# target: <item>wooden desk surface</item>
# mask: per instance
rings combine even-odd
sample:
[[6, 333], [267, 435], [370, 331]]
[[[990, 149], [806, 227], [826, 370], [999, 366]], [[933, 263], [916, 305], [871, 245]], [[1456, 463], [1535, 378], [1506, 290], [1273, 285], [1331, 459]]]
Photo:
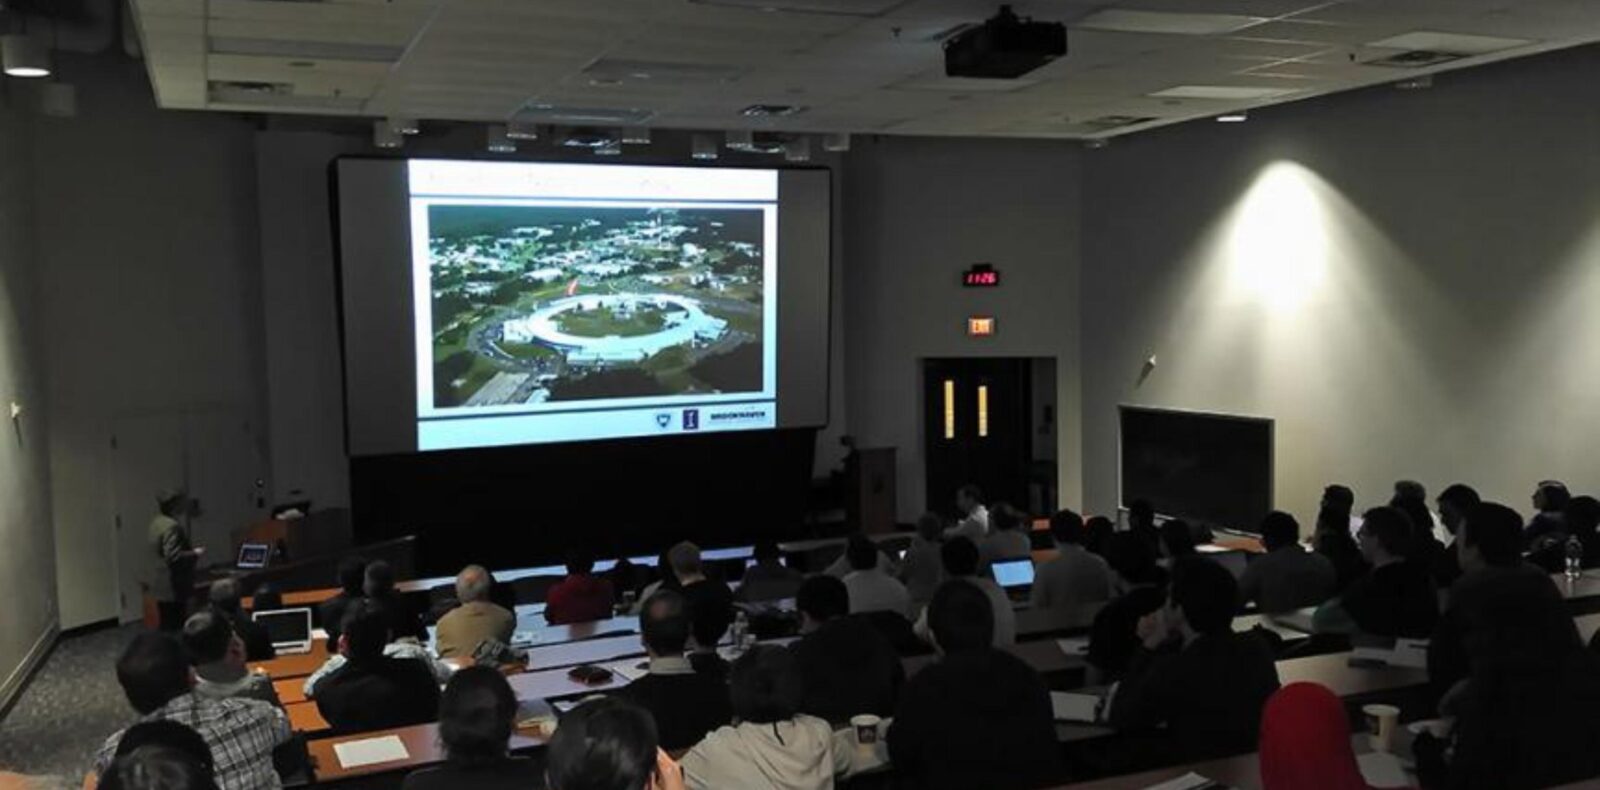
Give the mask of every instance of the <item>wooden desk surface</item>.
[[325, 663], [330, 656], [325, 639], [314, 640], [310, 651], [303, 654], [281, 655], [271, 660], [249, 663], [250, 670], [264, 672], [275, 681], [292, 678], [302, 678], [310, 675]]
[[1092, 626], [1094, 618], [1103, 607], [1104, 602], [1057, 609], [1041, 609], [1025, 608], [1016, 610], [1016, 632], [1019, 640], [1034, 639], [1046, 636], [1063, 636], [1085, 633]]
[[[1056, 790], [1140, 790], [1193, 773], [1238, 790], [1257, 790], [1262, 787], [1258, 753], [1237, 756], [1159, 769], [1069, 785]], [[1363, 732], [1351, 735], [1353, 749], [1358, 756], [1371, 753], [1370, 737]], [[1409, 743], [1403, 747], [1408, 753]]]
[[643, 653], [642, 637], [636, 633], [536, 647], [528, 651], [527, 665], [530, 670], [538, 670], [604, 662]]
[[284, 709], [289, 719], [292, 731], [307, 735], [315, 735], [327, 732], [332, 728], [321, 715], [315, 702], [303, 700], [295, 703], [285, 703]]
[[1286, 685], [1296, 682], [1311, 682], [1327, 686], [1336, 696], [1347, 698], [1399, 691], [1424, 686], [1428, 683], [1428, 673], [1423, 669], [1400, 667], [1353, 667], [1348, 664], [1352, 653], [1341, 652], [1324, 655], [1282, 660], [1276, 663], [1280, 683]]
[[[442, 762], [445, 758], [436, 722], [406, 727], [310, 741], [308, 745], [315, 780], [320, 783], [376, 774], [413, 770]], [[399, 736], [409, 756], [401, 760], [347, 769], [341, 766], [335, 752], [335, 746], [342, 743], [382, 737], [390, 735]], [[520, 752], [542, 746], [548, 738], [539, 732], [518, 730], [511, 738], [510, 747], [513, 752]]]
[[293, 704], [307, 701], [304, 691], [304, 678], [286, 678], [273, 681], [273, 686], [281, 704], [287, 706]]

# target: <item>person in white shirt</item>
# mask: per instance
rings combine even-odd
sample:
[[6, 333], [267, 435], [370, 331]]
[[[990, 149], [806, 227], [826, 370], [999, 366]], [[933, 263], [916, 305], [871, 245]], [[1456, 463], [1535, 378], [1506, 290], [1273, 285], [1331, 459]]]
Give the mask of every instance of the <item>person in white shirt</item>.
[[1078, 605], [1109, 601], [1114, 593], [1114, 575], [1104, 559], [1085, 550], [1082, 545], [1084, 530], [1081, 516], [1070, 510], [1060, 510], [1051, 517], [1050, 524], [1058, 552], [1058, 557], [1038, 567], [1030, 595], [1031, 606], [1037, 609], [1060, 609]]
[[[943, 584], [968, 583], [977, 586], [989, 598], [994, 614], [993, 644], [996, 648], [1016, 644], [1016, 615], [1011, 601], [1005, 591], [993, 579], [977, 575], [979, 556], [978, 548], [964, 536], [946, 540], [941, 552], [947, 579]], [[925, 609], [915, 623], [914, 632], [919, 638], [932, 645], [932, 638]]]
[[900, 581], [880, 567], [878, 563], [879, 552], [874, 544], [863, 535], [858, 534], [851, 537], [847, 545], [846, 557], [852, 570], [843, 579], [850, 597], [850, 614], [878, 611], [892, 611], [908, 618], [912, 617], [910, 596], [906, 588]]
[[[389, 641], [383, 648], [383, 655], [392, 658], [411, 658], [424, 662], [431, 670], [438, 682], [442, 685], [448, 681], [454, 670], [451, 666], [435, 658], [428, 648], [411, 637]], [[307, 698], [314, 698], [316, 685], [322, 680], [347, 664], [349, 659], [341, 652], [333, 655], [320, 667], [304, 681], [303, 692]]]
[[981, 491], [975, 485], [967, 484], [958, 489], [956, 496], [957, 507], [962, 516], [956, 525], [945, 531], [946, 540], [959, 536], [965, 536], [977, 546], [988, 535], [990, 516], [988, 509], [981, 503]]
[[984, 573], [991, 564], [1000, 560], [1031, 557], [1032, 542], [1027, 528], [1030, 520], [1028, 515], [1007, 503], [997, 503], [990, 512], [991, 532], [978, 544], [980, 551], [980, 574]]

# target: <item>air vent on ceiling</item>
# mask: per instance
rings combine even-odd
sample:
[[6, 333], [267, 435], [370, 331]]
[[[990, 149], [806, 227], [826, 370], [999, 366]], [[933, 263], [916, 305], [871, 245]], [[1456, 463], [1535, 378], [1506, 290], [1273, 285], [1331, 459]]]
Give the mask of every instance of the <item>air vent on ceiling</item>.
[[283, 109], [301, 111], [332, 111], [351, 112], [359, 109], [365, 102], [360, 96], [296, 95], [292, 83], [254, 81], [213, 80], [208, 82], [208, 101], [213, 104], [250, 106], [264, 109]]
[[750, 9], [771, 12], [806, 13], [869, 18], [882, 16], [909, 2], [909, 0], [688, 0], [693, 4], [709, 6]]
[[[279, 57], [292, 59], [391, 62], [398, 60], [405, 49], [399, 46], [371, 44], [359, 44], [239, 37], [214, 37], [209, 38], [210, 53], [222, 54]], [[307, 0], [259, 0], [266, 2], [302, 2]]]
[[653, 111], [635, 108], [578, 107], [536, 102], [530, 102], [513, 116], [513, 120], [521, 121], [579, 125], [627, 126], [642, 125], [654, 115]]
[[1470, 57], [1466, 54], [1421, 50], [1414, 50], [1396, 54], [1391, 56], [1366, 62], [1365, 65], [1404, 69], [1415, 69], [1436, 66]]
[[243, 96], [256, 96], [289, 95], [293, 93], [293, 87], [292, 83], [261, 81], [231, 80], [213, 80], [208, 83], [209, 90], [213, 93], [224, 93]]

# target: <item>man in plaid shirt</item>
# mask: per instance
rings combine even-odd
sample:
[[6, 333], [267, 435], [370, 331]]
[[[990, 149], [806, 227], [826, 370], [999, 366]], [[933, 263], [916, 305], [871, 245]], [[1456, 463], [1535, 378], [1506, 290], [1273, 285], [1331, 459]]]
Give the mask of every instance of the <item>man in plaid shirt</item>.
[[[117, 662], [118, 679], [131, 705], [142, 715], [140, 721], [167, 720], [181, 723], [197, 731], [212, 750], [219, 790], [261, 790], [282, 787], [273, 765], [273, 750], [290, 740], [291, 729], [284, 711], [261, 701], [242, 699], [212, 699], [193, 693], [193, 675], [180, 644], [169, 634], [149, 632], [136, 637]], [[96, 755], [93, 771], [97, 777], [112, 763], [123, 730], [112, 735]]]

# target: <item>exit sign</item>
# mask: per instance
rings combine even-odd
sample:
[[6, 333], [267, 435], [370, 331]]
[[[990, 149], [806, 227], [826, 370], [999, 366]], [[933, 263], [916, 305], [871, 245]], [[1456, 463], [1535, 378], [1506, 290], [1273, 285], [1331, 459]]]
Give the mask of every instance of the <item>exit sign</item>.
[[991, 263], [978, 263], [962, 273], [962, 282], [965, 287], [998, 287], [1000, 283], [1000, 274]]
[[975, 316], [967, 318], [967, 335], [975, 337], [986, 337], [994, 334], [996, 326], [995, 318], [988, 316]]

